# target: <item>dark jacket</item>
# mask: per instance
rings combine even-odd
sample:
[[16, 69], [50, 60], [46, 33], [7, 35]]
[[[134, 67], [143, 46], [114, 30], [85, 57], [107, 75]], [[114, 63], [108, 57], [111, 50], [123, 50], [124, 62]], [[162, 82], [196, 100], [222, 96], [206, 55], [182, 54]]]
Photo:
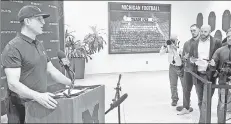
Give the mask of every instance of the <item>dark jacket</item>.
[[227, 45], [227, 36], [224, 40], [223, 38], [222, 45], [223, 46]]
[[[192, 38], [190, 39], [184, 43], [182, 55], [183, 58], [186, 54], [190, 53], [190, 51], [192, 44], [194, 44], [199, 40], [196, 41]], [[184, 66], [185, 68], [189, 68], [190, 64], [190, 62], [188, 58], [186, 62], [185, 60]]]
[[[210, 61], [215, 51], [222, 46], [222, 44], [220, 40], [212, 37], [211, 35], [210, 38], [210, 48], [209, 55], [209, 59]], [[194, 44], [192, 44], [192, 46], [190, 50], [189, 56], [192, 57], [198, 58], [198, 48], [199, 40]], [[209, 80], [211, 81], [215, 81], [215, 79], [213, 77], [214, 72], [215, 74], [215, 69], [213, 68], [208, 67], [206, 71], [206, 74]], [[194, 71], [192, 72], [197, 73], [197, 66], [195, 64], [191, 64], [190, 67], [191, 71]], [[193, 77], [194, 84], [198, 82], [195, 81], [197, 81], [195, 77]]]

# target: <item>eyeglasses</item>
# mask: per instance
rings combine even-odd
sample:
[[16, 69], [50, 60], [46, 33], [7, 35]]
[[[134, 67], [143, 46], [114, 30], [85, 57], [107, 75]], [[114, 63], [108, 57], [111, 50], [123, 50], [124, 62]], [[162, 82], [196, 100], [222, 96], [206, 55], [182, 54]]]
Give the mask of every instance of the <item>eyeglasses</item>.
[[41, 23], [43, 23], [44, 25], [45, 22], [43, 17], [41, 16], [34, 16], [27, 19], [35, 19]]
[[39, 17], [34, 17], [35, 19], [42, 23], [45, 23], [44, 18], [41, 16], [37, 16]]

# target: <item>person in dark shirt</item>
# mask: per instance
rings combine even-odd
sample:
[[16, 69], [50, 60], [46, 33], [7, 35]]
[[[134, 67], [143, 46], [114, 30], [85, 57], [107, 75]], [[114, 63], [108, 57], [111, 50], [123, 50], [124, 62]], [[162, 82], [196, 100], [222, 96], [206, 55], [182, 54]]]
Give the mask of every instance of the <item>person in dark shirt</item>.
[[227, 37], [222, 40], [222, 44], [223, 46], [227, 44]]
[[21, 24], [21, 32], [19, 32], [15, 38], [8, 42], [4, 49], [2, 53], [2, 65], [4, 69], [7, 79], [9, 89], [9, 93], [7, 109], [8, 123], [24, 123], [25, 119], [25, 108], [24, 104], [27, 99], [30, 99], [36, 101], [40, 104], [49, 109], [55, 109], [58, 104], [56, 100], [52, 98], [54, 94], [47, 92], [47, 76], [49, 73], [56, 82], [68, 85], [71, 85], [71, 80], [62, 74], [59, 70], [54, 67], [49, 58], [42, 44], [35, 36], [39, 35], [43, 33], [43, 27], [45, 23], [44, 19], [50, 16], [49, 14], [44, 14], [38, 7], [29, 5], [21, 8], [18, 14], [18, 18]]
[[[231, 28], [227, 30], [227, 45], [224, 46], [218, 49], [217, 50], [214, 54], [211, 61], [212, 66], [218, 67], [216, 68], [219, 70], [221, 70], [223, 64], [227, 61], [231, 61]], [[218, 89], [219, 98], [218, 101], [217, 111], [218, 123], [221, 123], [224, 117], [223, 111], [224, 109], [225, 93], [225, 89]], [[231, 94], [230, 89], [228, 93], [227, 108], [227, 119], [230, 119], [231, 117], [231, 103], [230, 105], [231, 99]], [[220, 76], [219, 79], [218, 84], [228, 83], [229, 82], [224, 82], [226, 79], [225, 80], [223, 76]], [[231, 76], [231, 75], [228, 75], [228, 77]]]
[[[180, 115], [188, 114], [194, 109], [190, 108], [190, 101], [191, 93], [193, 85], [192, 76], [189, 72], [184, 71], [184, 75], [183, 77], [184, 81], [183, 96], [183, 106], [178, 106], [177, 109], [178, 110], [182, 111], [181, 112], [177, 114]], [[193, 37], [184, 43], [182, 57], [186, 59], [184, 63], [184, 68], [188, 68], [190, 63], [188, 58], [191, 46], [193, 45], [191, 44], [198, 42], [198, 40], [200, 36], [200, 31], [199, 27], [195, 24], [194, 24], [190, 26], [190, 29], [192, 36]]]

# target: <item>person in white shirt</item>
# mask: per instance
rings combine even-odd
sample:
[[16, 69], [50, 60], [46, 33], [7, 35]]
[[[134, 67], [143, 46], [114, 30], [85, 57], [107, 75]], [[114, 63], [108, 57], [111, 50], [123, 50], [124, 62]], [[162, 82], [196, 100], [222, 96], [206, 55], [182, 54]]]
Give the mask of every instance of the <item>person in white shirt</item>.
[[[218, 39], [213, 38], [210, 34], [211, 33], [211, 29], [210, 25], [203, 25], [201, 28], [199, 40], [194, 44], [192, 46], [190, 50], [189, 57], [190, 55], [190, 61], [192, 65], [191, 67], [192, 71], [204, 79], [210, 81], [214, 84], [216, 83], [216, 78], [214, 77], [213, 76], [215, 72], [210, 67], [209, 69], [210, 63], [210, 61], [215, 51], [222, 46], [221, 41]], [[200, 116], [199, 123], [204, 123], [205, 121], [205, 115], [201, 113], [204, 109], [202, 105], [203, 97], [204, 91], [205, 93], [204, 87], [204, 83], [194, 77], [193, 78], [193, 82], [195, 86], [198, 98], [198, 104], [200, 111]], [[212, 89], [212, 96], [214, 92], [214, 89]]]
[[160, 50], [160, 54], [163, 55], [164, 53], [168, 53], [168, 61], [170, 65], [169, 66], [169, 78], [170, 82], [171, 96], [172, 101], [171, 105], [174, 106], [176, 106], [179, 99], [178, 97], [178, 93], [177, 86], [178, 79], [179, 77], [183, 88], [183, 66], [181, 58], [182, 52], [182, 48], [179, 48], [179, 43], [178, 39], [176, 35], [171, 35], [171, 36], [170, 40], [167, 40], [166, 45], [162, 46]]

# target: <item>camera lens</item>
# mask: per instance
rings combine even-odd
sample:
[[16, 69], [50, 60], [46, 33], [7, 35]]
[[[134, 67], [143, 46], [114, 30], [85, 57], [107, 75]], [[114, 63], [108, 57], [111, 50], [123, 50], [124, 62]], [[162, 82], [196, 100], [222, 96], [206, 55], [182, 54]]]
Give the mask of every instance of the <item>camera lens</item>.
[[171, 40], [167, 40], [166, 44], [169, 45], [173, 44], [172, 43], [172, 41]]

